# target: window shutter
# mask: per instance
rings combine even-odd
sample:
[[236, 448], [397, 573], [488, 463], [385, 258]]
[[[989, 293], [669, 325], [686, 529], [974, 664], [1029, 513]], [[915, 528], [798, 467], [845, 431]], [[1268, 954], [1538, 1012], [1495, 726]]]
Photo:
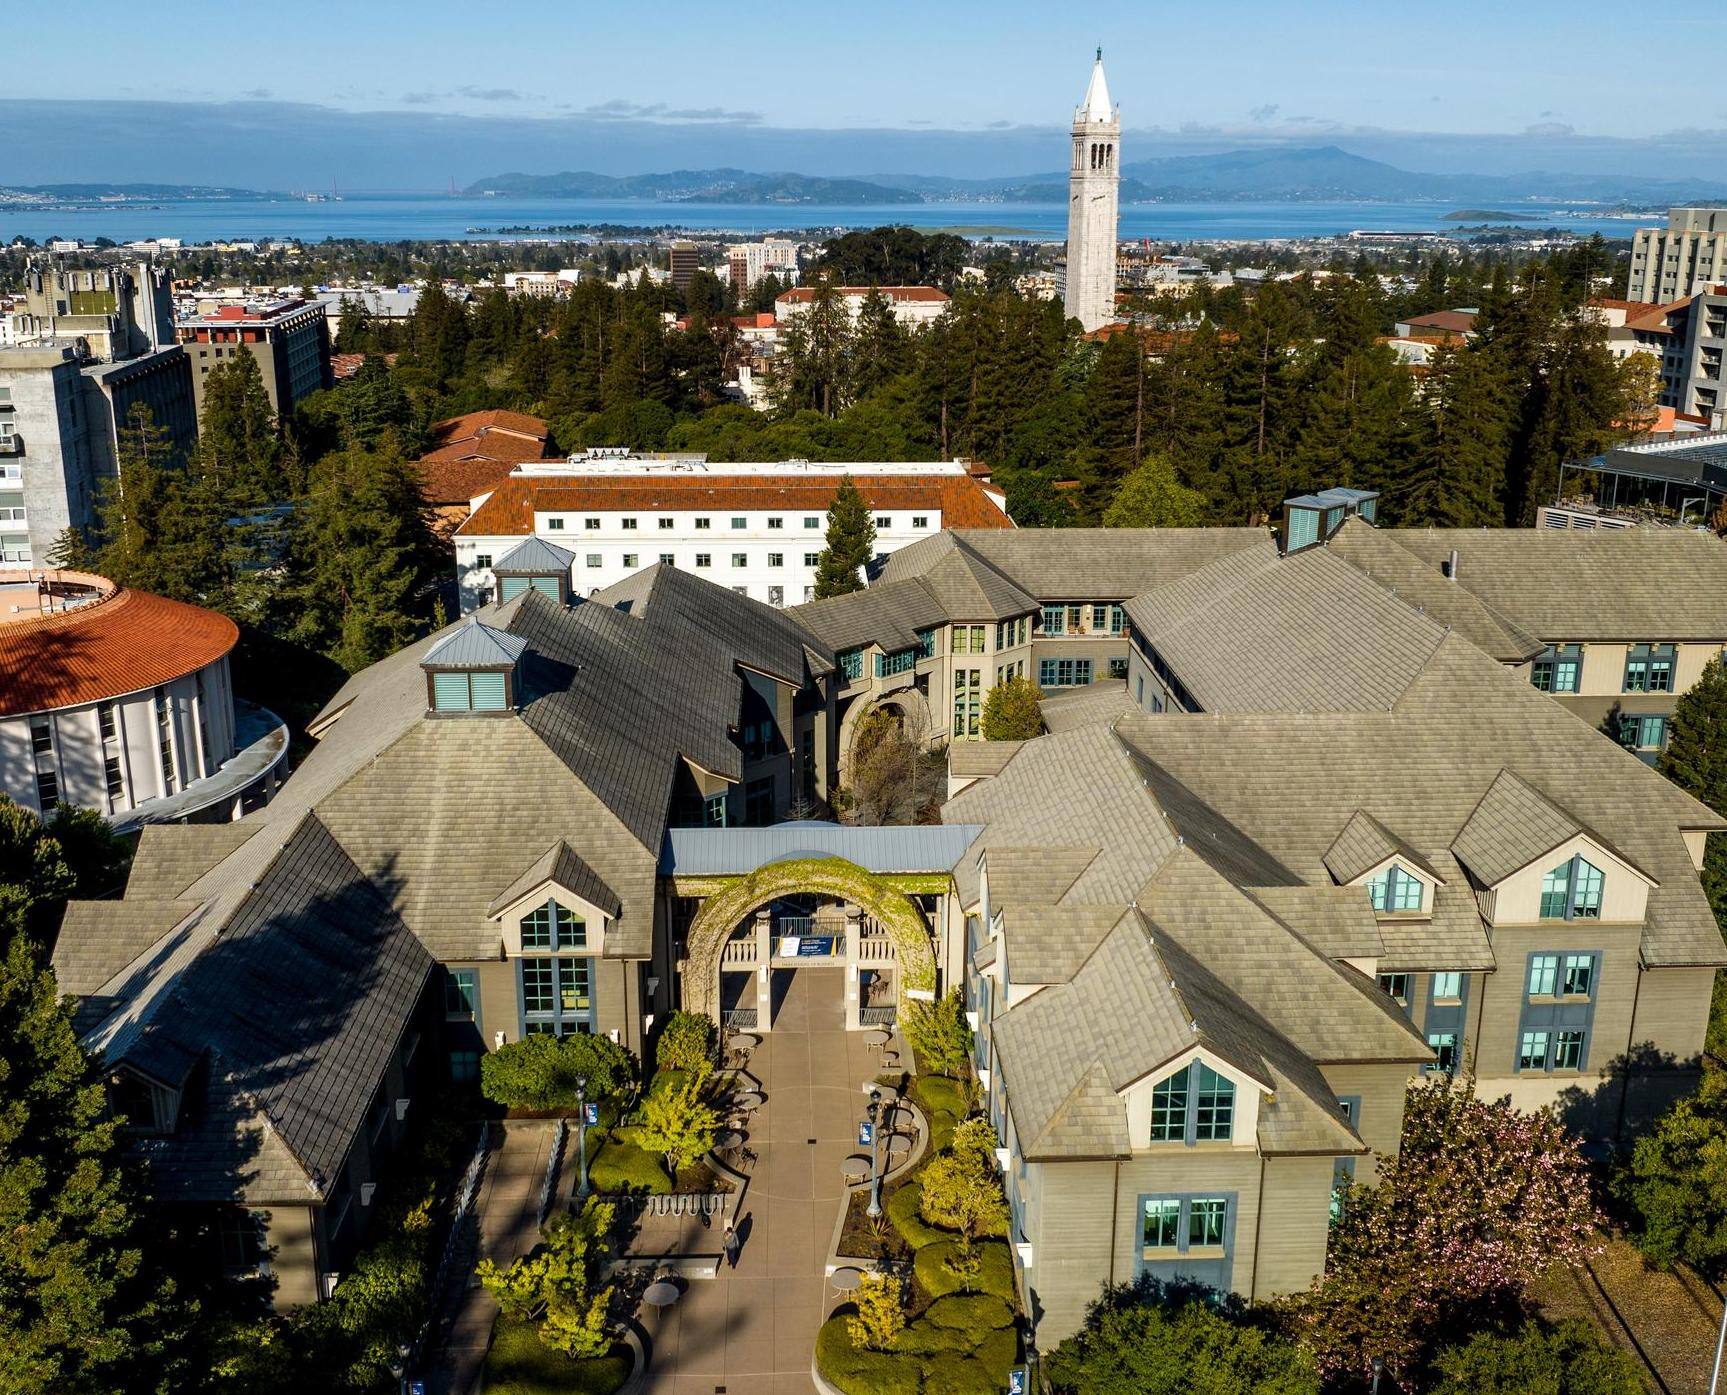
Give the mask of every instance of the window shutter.
[[516, 576], [501, 577], [501, 599], [506, 602], [520, 596], [528, 587], [528, 578]]
[[468, 682], [469, 675], [463, 672], [433, 673], [434, 711], [462, 711], [470, 709]]
[[472, 704], [474, 710], [489, 711], [505, 710], [506, 704], [506, 675], [498, 672], [475, 672], [469, 675], [472, 687]]
[[532, 589], [541, 593], [555, 600], [559, 598], [559, 588], [557, 578], [547, 576], [532, 578]]

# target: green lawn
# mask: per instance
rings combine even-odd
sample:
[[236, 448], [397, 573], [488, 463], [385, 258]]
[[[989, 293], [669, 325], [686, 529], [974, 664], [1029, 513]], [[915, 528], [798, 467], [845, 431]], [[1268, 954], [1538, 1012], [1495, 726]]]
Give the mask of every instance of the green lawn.
[[612, 1395], [623, 1385], [631, 1370], [631, 1358], [627, 1348], [621, 1346], [605, 1357], [575, 1361], [542, 1344], [533, 1324], [500, 1317], [494, 1327], [493, 1340], [485, 1364], [483, 1389], [486, 1395]]

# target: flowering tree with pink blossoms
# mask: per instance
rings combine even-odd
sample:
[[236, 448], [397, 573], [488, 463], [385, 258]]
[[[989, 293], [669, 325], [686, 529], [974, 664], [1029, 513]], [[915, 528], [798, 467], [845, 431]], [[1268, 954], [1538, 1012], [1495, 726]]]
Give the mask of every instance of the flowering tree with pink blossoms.
[[1288, 1317], [1328, 1378], [1366, 1377], [1376, 1356], [1396, 1375], [1415, 1372], [1435, 1344], [1458, 1338], [1485, 1316], [1514, 1309], [1528, 1286], [1552, 1264], [1594, 1253], [1599, 1220], [1579, 1142], [1549, 1109], [1529, 1113], [1477, 1098], [1472, 1085], [1441, 1077], [1408, 1090], [1399, 1157], [1380, 1160], [1377, 1185], [1349, 1187], [1330, 1239], [1326, 1271], [1309, 1292], [1285, 1301]]

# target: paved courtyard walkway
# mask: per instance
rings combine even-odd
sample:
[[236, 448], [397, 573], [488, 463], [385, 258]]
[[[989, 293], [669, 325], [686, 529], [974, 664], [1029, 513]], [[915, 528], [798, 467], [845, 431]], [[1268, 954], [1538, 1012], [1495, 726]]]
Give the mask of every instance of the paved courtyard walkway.
[[653, 1346], [646, 1388], [660, 1395], [807, 1395], [814, 1389], [809, 1373], [818, 1328], [840, 1298], [825, 1285], [825, 1264], [842, 1194], [842, 1161], [854, 1152], [865, 1101], [862, 1085], [877, 1073], [879, 1058], [864, 1045], [863, 1034], [844, 1031], [841, 968], [796, 969], [772, 1029], [765, 1033], [747, 1068], [760, 1081], [765, 1101], [749, 1122], [749, 1145], [759, 1157], [735, 1206], [743, 1243], [738, 1265], [711, 1280], [690, 1279], [680, 1300], [661, 1314], [645, 1308], [640, 1320]]

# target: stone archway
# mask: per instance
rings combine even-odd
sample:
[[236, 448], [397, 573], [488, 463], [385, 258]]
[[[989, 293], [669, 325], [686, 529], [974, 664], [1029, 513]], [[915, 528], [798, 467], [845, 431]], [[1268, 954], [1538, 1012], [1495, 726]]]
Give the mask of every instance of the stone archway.
[[929, 748], [942, 732], [933, 723], [929, 706], [922, 692], [912, 685], [908, 685], [887, 692], [862, 695], [851, 703], [840, 720], [838, 736], [838, 760], [842, 785], [847, 781], [852, 751], [859, 725], [868, 714], [892, 708], [898, 708], [904, 730], [916, 740], [921, 748]]
[[897, 990], [902, 1004], [908, 992], [934, 993], [936, 974], [931, 937], [922, 915], [903, 889], [844, 858], [832, 856], [775, 861], [737, 878], [697, 878], [679, 888], [680, 894], [702, 894], [706, 883], [717, 883], [691, 922], [686, 939], [687, 955], [682, 985], [685, 1009], [718, 1018], [719, 966], [724, 944], [745, 918], [777, 898], [797, 894], [828, 896], [855, 904], [876, 918], [893, 938], [898, 959]]

